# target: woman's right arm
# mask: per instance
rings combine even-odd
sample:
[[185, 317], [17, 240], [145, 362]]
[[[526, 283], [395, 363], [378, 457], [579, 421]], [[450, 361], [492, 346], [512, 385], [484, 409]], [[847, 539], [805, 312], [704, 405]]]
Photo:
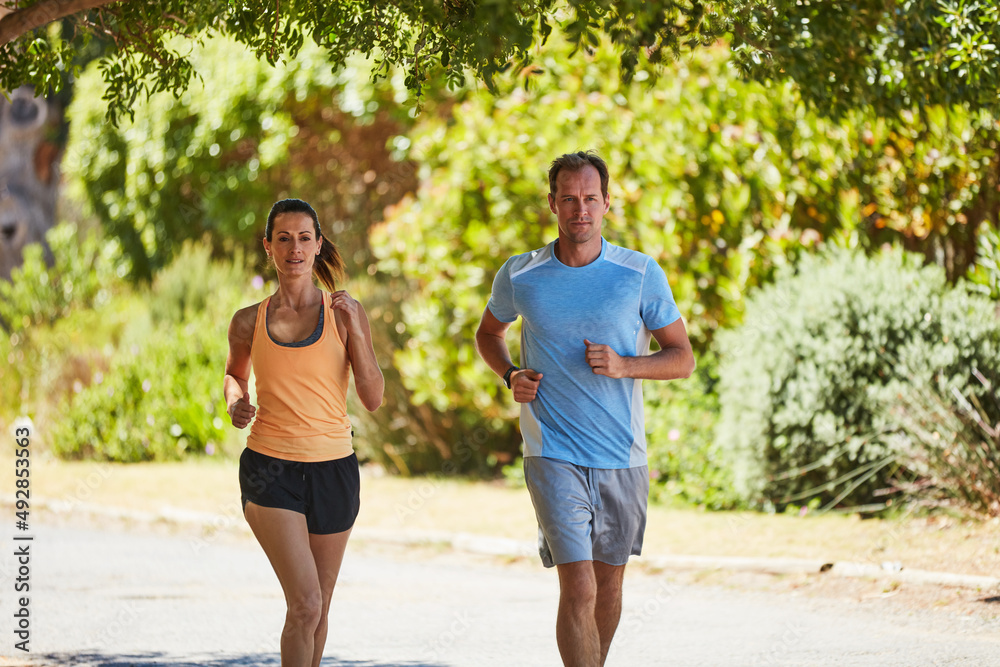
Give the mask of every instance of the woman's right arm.
[[255, 407], [251, 405], [248, 390], [248, 380], [251, 367], [251, 346], [256, 317], [257, 306], [251, 306], [237, 311], [231, 321], [228, 333], [229, 350], [226, 365], [226, 372], [224, 380], [224, 394], [228, 413], [234, 426], [241, 429], [246, 427], [252, 421], [256, 411]]

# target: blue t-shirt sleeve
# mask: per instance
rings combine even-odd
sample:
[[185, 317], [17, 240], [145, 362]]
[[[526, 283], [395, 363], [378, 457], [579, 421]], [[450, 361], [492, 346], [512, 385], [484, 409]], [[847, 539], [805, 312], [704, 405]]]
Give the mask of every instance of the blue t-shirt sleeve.
[[647, 329], [654, 330], [667, 326], [680, 318], [680, 312], [676, 305], [664, 271], [654, 260], [650, 259], [647, 264], [643, 282], [642, 292], [640, 300], [640, 315]]
[[507, 323], [513, 322], [518, 316], [514, 303], [513, 287], [510, 275], [510, 259], [508, 259], [497, 273], [493, 283], [491, 296], [486, 306], [499, 321]]

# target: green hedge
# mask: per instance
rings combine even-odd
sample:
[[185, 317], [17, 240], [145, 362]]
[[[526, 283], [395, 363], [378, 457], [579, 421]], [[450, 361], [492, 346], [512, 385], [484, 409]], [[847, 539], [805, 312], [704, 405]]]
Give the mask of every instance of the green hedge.
[[[922, 258], [894, 250], [871, 258], [842, 249], [803, 258], [797, 268], [780, 271], [777, 281], [748, 299], [743, 326], [719, 335], [721, 415], [716, 437], [732, 468], [736, 493], [757, 505], [802, 504], [815, 497], [828, 506], [871, 504], [898, 470], [898, 440], [903, 430], [891, 410], [907, 387], [921, 383], [947, 392], [953, 386], [967, 396], [982, 395], [987, 390], [971, 376], [975, 367], [995, 380], [1000, 356], [1000, 326], [993, 301], [947, 285], [943, 270], [935, 266], [921, 266]], [[987, 414], [991, 424], [1000, 421], [1000, 414]]]

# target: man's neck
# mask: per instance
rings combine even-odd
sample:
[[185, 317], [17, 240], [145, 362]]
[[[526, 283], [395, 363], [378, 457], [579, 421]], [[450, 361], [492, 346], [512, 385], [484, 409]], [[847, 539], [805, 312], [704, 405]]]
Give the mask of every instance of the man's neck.
[[602, 248], [602, 237], [597, 237], [596, 243], [590, 242], [582, 244], [576, 244], [560, 239], [556, 241], [554, 251], [557, 259], [566, 266], [573, 267], [580, 267], [585, 266], [593, 262], [600, 256]]

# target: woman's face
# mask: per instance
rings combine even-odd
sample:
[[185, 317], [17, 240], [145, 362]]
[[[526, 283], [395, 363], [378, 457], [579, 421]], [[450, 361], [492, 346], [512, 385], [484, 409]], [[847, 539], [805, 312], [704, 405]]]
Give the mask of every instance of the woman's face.
[[289, 278], [302, 275], [311, 275], [315, 259], [320, 251], [322, 240], [317, 238], [312, 218], [306, 213], [297, 212], [281, 213], [274, 220], [271, 242], [264, 238], [264, 247], [272, 259], [280, 277]]

